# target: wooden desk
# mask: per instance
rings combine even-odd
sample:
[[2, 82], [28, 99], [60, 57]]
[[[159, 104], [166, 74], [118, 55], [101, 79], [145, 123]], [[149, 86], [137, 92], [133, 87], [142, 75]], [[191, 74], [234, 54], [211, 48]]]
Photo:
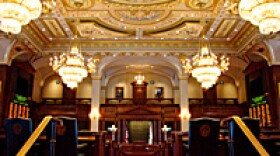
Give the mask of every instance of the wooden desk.
[[[94, 142], [95, 140], [95, 136], [78, 136], [78, 141], [87, 142]], [[47, 140], [46, 135], [42, 135], [40, 136], [39, 136], [38, 140], [46, 140], [46, 138]], [[5, 134], [1, 134], [0, 137], [0, 139], [6, 139], [6, 135]]]

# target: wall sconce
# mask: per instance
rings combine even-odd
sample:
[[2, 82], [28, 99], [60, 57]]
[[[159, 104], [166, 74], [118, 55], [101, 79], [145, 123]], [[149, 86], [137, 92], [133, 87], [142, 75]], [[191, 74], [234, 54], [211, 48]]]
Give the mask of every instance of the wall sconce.
[[167, 141], [167, 132], [171, 130], [171, 128], [168, 128], [167, 125], [164, 125], [163, 129], [162, 127], [162, 131], [164, 134], [164, 140]]
[[89, 114], [89, 118], [94, 120], [99, 118], [100, 116], [99, 111], [96, 109], [92, 109], [91, 113]]
[[115, 141], [115, 132], [116, 132], [118, 128], [115, 127], [115, 125], [112, 125], [112, 127], [107, 129], [110, 129], [108, 130], [112, 132], [112, 141]]
[[187, 120], [191, 118], [191, 115], [187, 109], [182, 109], [181, 114], [178, 116], [182, 119]]

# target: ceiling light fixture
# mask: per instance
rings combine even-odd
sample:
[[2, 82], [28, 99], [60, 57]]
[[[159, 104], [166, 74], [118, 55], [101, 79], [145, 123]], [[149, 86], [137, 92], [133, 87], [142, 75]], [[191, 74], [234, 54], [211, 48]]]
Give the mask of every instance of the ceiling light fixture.
[[246, 20], [250, 21], [253, 25], [255, 25], [259, 26], [259, 29], [261, 33], [267, 35], [273, 33], [274, 33], [280, 30], [280, 0], [275, 0], [271, 1], [265, 0], [260, 1], [258, 0], [241, 0], [238, 7], [240, 16]]
[[42, 12], [44, 13], [48, 13], [53, 9], [55, 4], [54, 0], [42, 0], [42, 4], [40, 0], [3, 0], [1, 1], [0, 2], [0, 30], [1, 30], [8, 33], [17, 34], [21, 32], [21, 28], [22, 26], [27, 24], [32, 20], [36, 19], [40, 16]]
[[88, 59], [87, 63], [85, 63], [84, 58], [79, 49], [77, 45], [73, 46], [72, 45], [70, 52], [61, 54], [59, 57], [55, 56], [50, 58], [50, 65], [53, 69], [55, 71], [60, 75], [63, 81], [66, 85], [72, 89], [77, 87], [80, 82], [86, 77], [87, 77], [88, 73], [95, 73], [96, 71], [97, 65], [95, 64], [99, 61], [96, 59], [91, 59], [93, 58]]
[[199, 52], [192, 58], [192, 62], [188, 59], [183, 59], [181, 60], [183, 65], [182, 66], [185, 71], [191, 73], [193, 77], [194, 77], [198, 80], [197, 81], [201, 83], [203, 88], [207, 89], [213, 86], [216, 82], [221, 73], [227, 70], [228, 70], [229, 62], [229, 58], [224, 56], [223, 56], [218, 60], [217, 56], [213, 53], [211, 52], [210, 45], [208, 41], [204, 36], [201, 42]]
[[135, 76], [135, 81], [136, 79], [137, 84], [142, 84], [145, 78], [144, 76], [139, 74], [140, 75]]

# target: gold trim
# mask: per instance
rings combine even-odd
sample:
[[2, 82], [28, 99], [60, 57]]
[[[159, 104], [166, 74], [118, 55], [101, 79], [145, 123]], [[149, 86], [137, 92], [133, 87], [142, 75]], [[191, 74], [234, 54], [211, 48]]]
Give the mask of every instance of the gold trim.
[[234, 119], [234, 120], [240, 128], [242, 131], [246, 136], [258, 152], [261, 156], [269, 156], [269, 154], [267, 152], [257, 139], [252, 133], [249, 129], [241, 119], [241, 118], [237, 116], [233, 116], [232, 119]]
[[17, 154], [17, 156], [25, 156], [28, 151], [34, 143], [38, 138], [39, 136], [48, 124], [49, 122], [52, 118], [52, 116], [46, 116], [35, 130], [29, 138], [22, 147]]

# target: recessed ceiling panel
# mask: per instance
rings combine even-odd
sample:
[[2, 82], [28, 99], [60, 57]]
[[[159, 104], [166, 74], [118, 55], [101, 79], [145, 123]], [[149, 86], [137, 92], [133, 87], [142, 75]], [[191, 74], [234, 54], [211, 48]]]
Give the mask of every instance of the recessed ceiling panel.
[[63, 30], [59, 24], [56, 19], [43, 19], [43, 23], [44, 22], [46, 26], [50, 31], [53, 35], [55, 37], [65, 37], [65, 34]]
[[233, 30], [236, 25], [238, 21], [237, 19], [224, 19], [221, 23], [216, 32], [214, 36], [214, 37], [225, 38], [227, 37], [229, 33]]

